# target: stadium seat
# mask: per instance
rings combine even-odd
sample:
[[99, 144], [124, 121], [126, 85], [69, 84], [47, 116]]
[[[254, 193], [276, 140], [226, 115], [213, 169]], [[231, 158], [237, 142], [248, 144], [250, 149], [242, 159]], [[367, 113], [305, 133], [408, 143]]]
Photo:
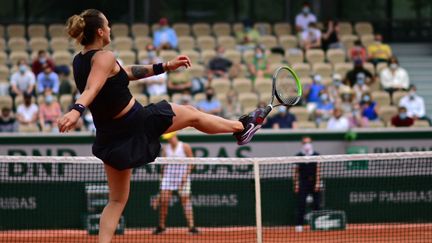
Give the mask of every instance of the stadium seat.
[[212, 59], [216, 56], [216, 52], [212, 49], [207, 49], [209, 50], [203, 50], [201, 53], [201, 58], [204, 65], [207, 66], [209, 61]]
[[242, 56], [241, 58], [241, 53], [239, 51], [235, 50], [226, 50], [224, 54], [225, 57], [235, 64], [240, 64], [241, 62]]
[[273, 30], [274, 34], [278, 37], [286, 35], [291, 35], [292, 31], [292, 28], [290, 23], [282, 22], [278, 22], [273, 25]]
[[385, 62], [381, 62], [377, 64], [376, 69], [376, 74], [379, 75], [382, 70], [388, 67], [388, 64]]
[[222, 46], [227, 50], [235, 50], [236, 48], [236, 41], [234, 37], [230, 36], [218, 36], [217, 39], [217, 44], [218, 46]]
[[11, 52], [9, 56], [9, 62], [12, 64], [16, 64], [19, 60], [23, 59], [27, 61], [29, 61], [29, 56], [27, 52], [21, 51], [14, 51], [16, 52]]
[[344, 79], [348, 71], [352, 70], [353, 68], [353, 63], [349, 62], [346, 62], [342, 63], [338, 63], [334, 64], [333, 68], [333, 72], [336, 73], [340, 74], [342, 77]]
[[356, 24], [355, 22], [354, 28], [356, 33], [361, 36], [365, 34], [372, 34], [374, 33], [372, 24], [369, 22], [357, 22]]
[[192, 25], [192, 27], [193, 35], [197, 37], [202, 36], [210, 36], [211, 34], [211, 28], [209, 24], [207, 23], [196, 23]]
[[59, 37], [67, 38], [67, 34], [66, 32], [65, 25], [63, 24], [52, 24], [48, 27], [48, 31], [50, 38], [54, 38]]
[[181, 54], [187, 55], [190, 59], [192, 63], [192, 65], [193, 65], [197, 64], [201, 62], [201, 58], [200, 53], [194, 50], [190, 49], [188, 50], [183, 50], [182, 49]]
[[283, 55], [278, 53], [270, 53], [267, 57], [267, 62], [270, 64], [277, 63], [281, 63], [285, 61]]
[[430, 125], [428, 121], [424, 120], [415, 120], [413, 126], [414, 127], [419, 128], [430, 127]]
[[259, 93], [271, 93], [272, 91], [272, 80], [269, 78], [256, 78], [254, 86], [254, 90]]
[[357, 39], [358, 41], [358, 36], [350, 34], [346, 35], [341, 35], [340, 40], [341, 38], [341, 42], [342, 42], [345, 49], [346, 50], [350, 50], [354, 45], [354, 43]]
[[267, 22], [256, 22], [254, 25], [254, 27], [260, 34], [265, 36], [266, 35], [272, 35], [272, 30], [271, 25]]
[[268, 64], [270, 69], [272, 72], [277, 71], [275, 70], [282, 66], [284, 66], [287, 64], [283, 63], [270, 63]]
[[188, 23], [174, 23], [172, 26], [172, 27], [176, 33], [176, 34], [178, 37], [189, 36], [191, 35], [191, 31], [190, 26]]
[[194, 95], [194, 99], [193, 97], [195, 103], [197, 103], [206, 99], [206, 94], [203, 92], [199, 93], [198, 93]]
[[62, 112], [64, 113], [68, 112], [73, 100], [73, 96], [70, 94], [63, 94], [62, 96], [61, 94], [59, 101], [61, 108]]
[[55, 51], [52, 56], [54, 61], [56, 64], [57, 65], [69, 65], [72, 63], [73, 57], [70, 52], [66, 51]]
[[310, 49], [306, 51], [306, 56], [305, 54], [306, 60], [309, 64], [320, 63], [324, 62], [324, 51], [319, 49]]
[[119, 51], [118, 54], [118, 58], [122, 60], [125, 66], [126, 65], [132, 65], [136, 63], [136, 56], [134, 52], [132, 51]]
[[322, 78], [331, 77], [333, 72], [331, 64], [327, 63], [316, 63], [312, 65], [312, 71], [314, 75], [317, 74], [321, 76]]
[[236, 22], [238, 23], [233, 23], [232, 27], [233, 33], [234, 35], [239, 32], [243, 32], [244, 27], [243, 24], [244, 23], [240, 23]]
[[279, 37], [279, 45], [282, 47], [286, 50], [288, 50], [294, 48], [298, 48], [298, 40], [296, 36], [292, 35], [282, 35], [280, 36]]
[[201, 51], [208, 50], [214, 50], [215, 48], [216, 43], [215, 39], [211, 36], [198, 36], [197, 39], [197, 44]]
[[400, 99], [409, 93], [405, 91], [395, 91], [392, 96], [392, 104], [396, 106], [400, 105], [399, 104]]
[[203, 77], [205, 74], [205, 67], [203, 65], [196, 63], [195, 63], [188, 69], [189, 75], [189, 76], [193, 78], [194, 77]]
[[144, 23], [134, 23], [133, 25], [132, 23], [131, 30], [132, 34], [135, 38], [140, 37], [145, 37], [149, 35], [149, 28], [148, 24]]
[[298, 49], [287, 49], [285, 53], [285, 58], [287, 62], [291, 65], [295, 64], [296, 63], [303, 63], [304, 61], [304, 55], [302, 50]]
[[378, 112], [378, 117], [388, 126], [390, 125], [391, 119], [394, 116], [398, 113], [397, 107], [395, 106], [380, 106], [378, 109], [377, 114]]
[[125, 37], [129, 36], [129, 26], [125, 23], [116, 23], [111, 26], [111, 34], [115, 37], [113, 38], [121, 37]]
[[248, 64], [252, 63], [254, 58], [255, 54], [253, 50], [247, 50], [243, 52], [243, 57], [242, 57], [244, 62], [247, 64]]
[[326, 57], [327, 61], [334, 65], [334, 64], [339, 63], [344, 63], [346, 58], [346, 54], [344, 50], [342, 49], [328, 49], [326, 53]]
[[5, 51], [6, 51], [7, 48], [5, 39], [0, 37], [0, 52]]
[[121, 36], [117, 37], [113, 40], [114, 48], [118, 51], [129, 51], [133, 49], [133, 42], [131, 38], [127, 36]]
[[69, 48], [69, 40], [65, 37], [55, 37], [51, 39], [50, 43], [50, 47], [52, 51], [67, 51]]
[[375, 68], [373, 64], [369, 62], [364, 62], [363, 65], [364, 68], [369, 71], [372, 75], [376, 74]]
[[373, 99], [378, 105], [379, 106], [387, 106], [391, 104], [391, 102], [390, 97], [388, 93], [384, 91], [373, 91], [371, 94], [371, 95]]
[[223, 22], [218, 22], [213, 24], [212, 28], [214, 35], [218, 37], [221, 36], [230, 36], [231, 34], [231, 27], [229, 23]]
[[137, 37], [134, 39], [134, 43], [135, 49], [139, 51], [146, 50], [146, 47], [148, 44], [152, 44], [153, 42], [152, 38], [147, 36], [139, 36], [141, 37]]
[[222, 94], [226, 95], [231, 88], [231, 84], [229, 80], [224, 78], [216, 78], [211, 81], [211, 87], [213, 87], [217, 95], [218, 94]]
[[308, 76], [306, 77], [300, 77], [301, 79], [301, 83], [303, 88], [304, 88], [312, 84], [313, 82], [312, 78]]
[[250, 79], [246, 78], [234, 78], [232, 82], [233, 88], [236, 92], [240, 94], [241, 93], [248, 93], [252, 91], [252, 82]]
[[294, 63], [292, 66], [292, 67], [296, 72], [297, 74], [300, 78], [305, 77], [309, 77], [311, 75], [311, 71], [310, 64], [304, 63]]
[[4, 39], [5, 37], [5, 29], [4, 25], [0, 24], [0, 39]]
[[11, 52], [20, 51], [27, 51], [28, 48], [26, 39], [23, 37], [13, 37], [8, 40], [8, 48]]
[[173, 59], [178, 56], [178, 55], [177, 51], [171, 50], [161, 50], [159, 54], [159, 55], [164, 61], [168, 61]]
[[8, 24], [6, 31], [7, 29], [7, 35], [9, 39], [12, 38], [25, 38], [26, 36], [25, 30], [25, 26], [22, 24], [10, 24], [9, 26]]
[[306, 108], [304, 107], [299, 106], [296, 106], [289, 108], [289, 111], [296, 116], [296, 120], [301, 122], [304, 121], [308, 121], [309, 119], [309, 114]]
[[40, 37], [46, 38], [46, 29], [45, 25], [41, 24], [30, 24], [27, 29], [27, 34], [29, 38], [33, 38]]
[[148, 101], [148, 97], [146, 95], [142, 94], [135, 93], [134, 95], [133, 93], [133, 97], [142, 105], [143, 105], [143, 106], [148, 104], [149, 103]]
[[258, 103], [258, 98], [257, 94], [251, 92], [248, 92], [244, 93], [239, 93], [238, 97], [238, 101], [241, 105], [243, 107], [256, 107], [256, 106]]
[[8, 64], [8, 56], [7, 56], [6, 52], [2, 51], [0, 51], [0, 66], [3, 66]]
[[360, 38], [363, 45], [363, 46], [367, 47], [372, 44], [374, 43], [374, 36], [371, 34], [363, 34], [365, 35], [361, 35]]
[[193, 37], [189, 36], [179, 36], [178, 39], [178, 44], [180, 51], [189, 50], [194, 50], [195, 48], [195, 39]]
[[296, 129], [316, 129], [317, 127], [315, 123], [316, 122], [306, 121], [295, 121], [297, 122], [293, 122], [293, 128]]
[[383, 121], [379, 120], [375, 121], [369, 121], [368, 123], [368, 127], [371, 128], [381, 128], [385, 127], [385, 125]]
[[29, 47], [33, 52], [36, 51], [43, 50], [48, 51], [49, 47], [49, 43], [47, 39], [44, 37], [34, 37], [29, 40]]
[[156, 103], [163, 100], [169, 101], [169, 96], [167, 95], [159, 95], [157, 96], [150, 96], [149, 99], [149, 103]]
[[27, 125], [19, 124], [18, 128], [18, 132], [21, 133], [35, 133], [40, 132], [40, 131], [37, 125], [35, 124], [31, 124]]
[[339, 34], [342, 35], [351, 35], [353, 30], [352, 25], [350, 22], [339, 22]]
[[142, 82], [129, 82], [129, 86], [128, 87], [130, 91], [133, 95], [138, 94], [143, 94], [144, 90], [144, 83]]
[[276, 37], [271, 35], [264, 35], [262, 36], [261, 36], [259, 41], [266, 49], [270, 49], [274, 47], [278, 46]]
[[0, 65], [0, 80], [5, 80], [9, 79], [9, 78], [11, 74], [9, 68], [4, 64], [2, 65]]

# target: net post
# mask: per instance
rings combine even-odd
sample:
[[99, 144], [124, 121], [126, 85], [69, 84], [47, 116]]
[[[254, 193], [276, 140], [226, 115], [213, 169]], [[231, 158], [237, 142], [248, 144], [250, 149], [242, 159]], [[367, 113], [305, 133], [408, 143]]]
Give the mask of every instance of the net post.
[[260, 177], [259, 162], [255, 160], [256, 161], [253, 161], [254, 172], [255, 196], [256, 203], [255, 208], [256, 212], [256, 227], [257, 243], [261, 243], [263, 242], [262, 235], [262, 222], [261, 201], [261, 194]]

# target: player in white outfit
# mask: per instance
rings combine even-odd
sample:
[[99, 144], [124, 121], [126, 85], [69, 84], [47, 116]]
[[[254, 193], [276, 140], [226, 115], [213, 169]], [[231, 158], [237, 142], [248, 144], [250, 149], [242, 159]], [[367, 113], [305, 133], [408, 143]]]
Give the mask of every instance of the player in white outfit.
[[[194, 165], [180, 164], [170, 164], [164, 166], [162, 172], [162, 179], [160, 185], [160, 194], [151, 204], [155, 207], [160, 206], [159, 225], [153, 233], [155, 234], [159, 234], [164, 232], [166, 228], [166, 218], [168, 213], [169, 203], [171, 199], [173, 191], [177, 191], [180, 197], [183, 208], [189, 229], [189, 233], [195, 234], [199, 232], [197, 230], [194, 226], [193, 213], [190, 197], [190, 187], [191, 189], [190, 175]], [[175, 133], [169, 133], [164, 135], [161, 137], [169, 142], [163, 148], [163, 156], [168, 157], [178, 157], [182, 158], [189, 157], [194, 157], [190, 145], [179, 141]]]

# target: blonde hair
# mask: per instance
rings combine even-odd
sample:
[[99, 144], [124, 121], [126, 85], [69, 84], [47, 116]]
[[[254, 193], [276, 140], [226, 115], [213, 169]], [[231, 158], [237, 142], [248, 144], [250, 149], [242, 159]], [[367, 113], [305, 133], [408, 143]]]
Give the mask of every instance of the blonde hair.
[[99, 10], [93, 9], [87, 9], [80, 14], [71, 16], [67, 21], [66, 26], [67, 32], [70, 37], [76, 40], [76, 42], [82, 45], [87, 45], [92, 43], [95, 39], [95, 34], [98, 29], [103, 27], [103, 23], [102, 14]]

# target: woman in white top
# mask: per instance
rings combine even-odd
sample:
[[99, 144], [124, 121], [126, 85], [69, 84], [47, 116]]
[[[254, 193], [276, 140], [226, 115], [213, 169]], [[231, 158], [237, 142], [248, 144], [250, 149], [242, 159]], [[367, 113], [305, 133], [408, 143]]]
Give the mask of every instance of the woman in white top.
[[[152, 202], [152, 206], [155, 208], [160, 205], [159, 225], [153, 233], [156, 234], [162, 234], [166, 229], [166, 218], [168, 213], [169, 203], [171, 199], [173, 191], [177, 191], [180, 197], [183, 208], [189, 229], [189, 233], [194, 234], [198, 233], [198, 232], [194, 225], [192, 206], [190, 196], [190, 190], [191, 184], [190, 179], [190, 175], [194, 165], [182, 164], [168, 164], [163, 167], [162, 178], [160, 185], [160, 193]], [[189, 144], [179, 141], [175, 132], [166, 134], [161, 137], [168, 142], [163, 148], [163, 157], [175, 157], [180, 158], [193, 157], [192, 149]]]

